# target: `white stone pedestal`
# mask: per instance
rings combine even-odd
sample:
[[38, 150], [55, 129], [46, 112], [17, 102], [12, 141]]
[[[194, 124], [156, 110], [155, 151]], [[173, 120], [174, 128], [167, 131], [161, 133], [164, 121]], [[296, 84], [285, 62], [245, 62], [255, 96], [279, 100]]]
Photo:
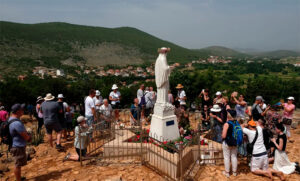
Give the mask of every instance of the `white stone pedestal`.
[[152, 117], [150, 128], [150, 137], [152, 137], [160, 141], [174, 140], [180, 137], [178, 126], [177, 119], [174, 113], [174, 106], [168, 103], [156, 103], [154, 109], [154, 113]]

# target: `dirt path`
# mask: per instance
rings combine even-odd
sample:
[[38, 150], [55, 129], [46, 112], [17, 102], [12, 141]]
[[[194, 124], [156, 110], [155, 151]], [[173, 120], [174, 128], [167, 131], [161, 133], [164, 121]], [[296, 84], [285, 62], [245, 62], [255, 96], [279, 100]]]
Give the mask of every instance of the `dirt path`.
[[[22, 168], [22, 176], [25, 176], [29, 180], [35, 181], [56, 180], [120, 180], [121, 177], [124, 180], [149, 180], [153, 181], [166, 180], [161, 176], [150, 169], [144, 166], [136, 164], [127, 165], [121, 164], [104, 165], [88, 164], [88, 162], [82, 168], [79, 162], [62, 162], [63, 159], [67, 152], [73, 153], [75, 152], [72, 141], [68, 142], [64, 142], [61, 144], [67, 148], [66, 152], [59, 152], [55, 149], [49, 148], [48, 144], [44, 143], [35, 148], [36, 152], [33, 159], [29, 161], [27, 165]], [[246, 163], [240, 160], [238, 169], [239, 175], [236, 177], [225, 178], [222, 174], [225, 166], [201, 166], [200, 170], [197, 173], [195, 180], [213, 181], [232, 180], [250, 181], [257, 180], [267, 180], [269, 179], [258, 176], [252, 174]], [[292, 129], [292, 136], [295, 141], [293, 144], [289, 143], [287, 145], [288, 155], [291, 161], [300, 161], [300, 156], [299, 152], [300, 144], [300, 125], [297, 129]], [[14, 180], [13, 169], [13, 164], [10, 162], [9, 167], [10, 171], [4, 173], [0, 179], [1, 180]], [[292, 174], [287, 177], [289, 181], [296, 181], [300, 180], [300, 175]], [[300, 118], [300, 112], [297, 112], [297, 117]], [[0, 162], [0, 164], [8, 164], [4, 163]], [[1, 159], [3, 160], [4, 155]], [[275, 180], [280, 180], [276, 178]]]

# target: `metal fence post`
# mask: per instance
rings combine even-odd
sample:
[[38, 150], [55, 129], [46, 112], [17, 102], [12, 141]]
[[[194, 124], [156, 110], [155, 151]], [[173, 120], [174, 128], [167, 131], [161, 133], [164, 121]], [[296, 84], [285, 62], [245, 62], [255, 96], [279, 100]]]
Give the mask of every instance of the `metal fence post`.
[[79, 142], [80, 152], [79, 156], [80, 160], [80, 164], [82, 167], [82, 151], [81, 138], [81, 130], [80, 125], [78, 125], [79, 129]]
[[179, 161], [180, 165], [180, 181], [183, 181], [183, 175], [184, 177], [183, 171], [183, 167], [182, 169], [183, 163], [182, 164], [183, 161], [183, 157], [182, 159], [183, 155], [183, 151], [182, 153], [183, 147], [182, 143], [181, 145], [180, 143], [179, 155], [180, 163]]

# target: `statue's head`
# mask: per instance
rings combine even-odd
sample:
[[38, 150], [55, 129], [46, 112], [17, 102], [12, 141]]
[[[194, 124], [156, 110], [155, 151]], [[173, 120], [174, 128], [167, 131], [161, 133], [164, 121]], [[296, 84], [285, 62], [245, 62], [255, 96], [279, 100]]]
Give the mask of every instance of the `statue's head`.
[[172, 49], [169, 48], [163, 47], [158, 49], [158, 53], [166, 53], [170, 51]]

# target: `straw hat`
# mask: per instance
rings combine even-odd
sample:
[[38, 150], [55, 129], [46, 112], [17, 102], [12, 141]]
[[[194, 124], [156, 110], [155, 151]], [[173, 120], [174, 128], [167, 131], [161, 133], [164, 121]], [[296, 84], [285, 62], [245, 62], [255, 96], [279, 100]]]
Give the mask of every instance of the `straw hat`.
[[117, 85], [115, 84], [113, 84], [112, 89], [113, 90], [118, 89]]
[[36, 103], [37, 103], [44, 100], [45, 99], [41, 97], [43, 96], [38, 96], [37, 99]]
[[213, 112], [220, 112], [221, 110], [220, 106], [216, 104], [212, 106], [214, 107], [210, 109], [212, 113]]
[[183, 84], [178, 84], [176, 87], [176, 89], [181, 89], [185, 87], [181, 85]]
[[51, 93], [48, 93], [44, 99], [46, 101], [54, 100], [55, 99], [55, 95], [54, 97]]

